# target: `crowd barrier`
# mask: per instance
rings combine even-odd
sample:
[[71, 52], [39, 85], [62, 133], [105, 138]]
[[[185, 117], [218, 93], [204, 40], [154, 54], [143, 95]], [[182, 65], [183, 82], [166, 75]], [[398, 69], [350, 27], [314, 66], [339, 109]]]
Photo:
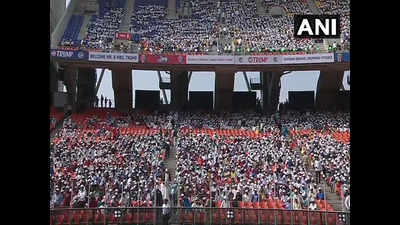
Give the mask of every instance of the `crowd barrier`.
[[[204, 224], [202, 225], [222, 224], [226, 225], [230, 224], [279, 225], [350, 225], [350, 212], [336, 212], [320, 211], [298, 210], [267, 209], [225, 208], [192, 208], [170, 207], [169, 224]], [[144, 208], [118, 208], [64, 208], [50, 209], [50, 225], [95, 224], [163, 224], [162, 207]]]

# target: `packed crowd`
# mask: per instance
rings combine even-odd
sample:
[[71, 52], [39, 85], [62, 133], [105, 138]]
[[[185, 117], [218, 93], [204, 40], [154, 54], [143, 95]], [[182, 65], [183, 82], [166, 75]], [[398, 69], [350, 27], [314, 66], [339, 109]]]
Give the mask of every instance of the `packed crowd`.
[[343, 37], [342, 40], [343, 40], [343, 44], [350, 43], [350, 0], [317, 0], [317, 4], [324, 14], [335, 14], [340, 15], [341, 32]]
[[103, 0], [99, 1], [100, 11], [99, 15], [92, 15], [88, 25], [86, 38], [82, 42], [82, 46], [89, 49], [97, 49], [110, 50], [113, 48], [112, 44], [116, 34], [119, 30], [119, 26], [121, 22], [124, 11], [125, 1], [127, 0], [109, 1]]
[[192, 11], [192, 18], [182, 18], [178, 20], [167, 20], [166, 17], [167, 13], [166, 6], [162, 4], [162, 1], [153, 1], [149, 2], [145, 1], [138, 1], [136, 4], [135, 12], [132, 16], [131, 32], [142, 36], [141, 50], [146, 51], [155, 52], [204, 52], [208, 51], [214, 41], [216, 41], [216, 33], [215, 26], [216, 20], [213, 11], [213, 9], [215, 2], [210, 0], [204, 1], [198, 1], [193, 1], [195, 6]]
[[294, 14], [312, 14], [312, 13], [308, 6], [306, 1], [300, 0], [283, 0], [284, 4], [283, 5], [287, 13]]
[[[320, 184], [325, 183], [345, 200], [350, 198], [350, 170], [349, 143], [338, 140], [332, 136], [332, 132], [349, 132], [349, 113], [305, 113], [291, 112], [284, 115], [261, 116], [256, 114], [241, 113], [216, 115], [201, 113], [174, 112], [164, 113], [135, 113], [128, 115], [102, 114], [91, 114], [66, 120], [52, 141], [51, 150], [52, 171], [51, 175], [51, 207], [102, 207], [119, 206], [123, 207], [138, 206], [161, 206], [163, 198], [172, 201], [172, 205], [178, 204], [184, 207], [200, 207], [217, 206], [220, 201], [223, 207], [238, 207], [240, 202], [256, 202], [271, 199], [279, 200], [285, 209], [317, 209], [315, 201], [326, 199]], [[181, 132], [184, 128], [257, 130], [269, 134], [258, 138], [243, 136], [224, 136]], [[151, 135], [130, 135], [121, 131], [125, 128], [137, 126], [152, 129], [167, 129], [172, 132]], [[173, 131], [177, 131], [175, 142], [177, 161], [176, 171], [167, 171], [164, 160], [169, 154]], [[304, 134], [300, 131], [311, 131]]]
[[[270, 50], [304, 50], [313, 48], [311, 40], [303, 39], [294, 39], [292, 34], [293, 18], [286, 16], [281, 17], [263, 16], [257, 16], [256, 4], [254, 0], [241, 1], [237, 0], [216, 2], [196, 0], [192, 2], [192, 15], [188, 18], [182, 18], [178, 20], [166, 20], [166, 7], [158, 4], [145, 3], [138, 5], [136, 10], [137, 14], [132, 17], [132, 23], [131, 32], [136, 33], [142, 36], [144, 40], [141, 44], [141, 50], [157, 53], [168, 52], [186, 52], [193, 53], [210, 51], [216, 48], [218, 52], [222, 53], [241, 52], [256, 52]], [[299, 11], [303, 9], [296, 4], [288, 8]], [[192, 27], [197, 27], [194, 32]], [[218, 41], [221, 46], [216, 46]]]
[[[343, 190], [348, 196], [350, 179], [349, 174], [349, 144], [339, 142], [326, 134], [298, 136], [293, 136], [291, 140], [279, 134], [280, 128], [274, 124], [279, 121], [291, 130], [297, 130], [312, 129], [316, 131], [349, 131], [349, 114], [315, 114], [311, 115], [294, 113], [278, 119], [266, 118], [261, 119], [243, 115], [223, 116], [218, 119], [206, 116], [190, 117], [183, 121], [181, 126], [195, 128], [202, 124], [207, 128], [218, 129], [228, 129], [241, 127], [241, 129], [254, 129], [254, 124], [266, 124], [262, 131], [270, 131], [271, 135], [257, 139], [238, 137], [211, 136], [204, 134], [184, 134], [178, 137], [177, 144], [177, 164], [176, 177], [181, 190], [184, 206], [209, 206], [209, 196], [211, 191], [214, 206], [217, 201], [233, 202], [233, 206], [237, 205], [239, 201], [252, 202], [263, 201], [271, 197], [283, 201], [285, 209], [304, 209], [308, 207], [314, 208], [315, 200], [325, 199], [320, 184], [324, 178], [328, 184], [332, 186], [332, 190]], [[314, 177], [309, 168], [313, 168], [321, 175]], [[243, 120], [246, 124], [240, 124]]]
[[[306, 2], [298, 0], [276, 1], [265, 1], [264, 7], [269, 8], [273, 6], [282, 6], [286, 12], [284, 16], [274, 17], [269, 15], [261, 16], [257, 15], [257, 8], [255, 0], [234, 0], [226, 1], [196, 0], [190, 1], [190, 15], [179, 15], [178, 19], [167, 19], [167, 0], [155, 0], [149, 1], [137, 0], [131, 18], [130, 31], [137, 42], [139, 51], [153, 53], [168, 53], [183, 52], [193, 54], [214, 52], [219, 54], [228, 53], [260, 53], [289, 51], [308, 52], [317, 49], [311, 39], [294, 39], [293, 34], [293, 14], [307, 14], [311, 13]], [[87, 36], [82, 42], [82, 46], [91, 49], [111, 50], [113, 46], [113, 41], [118, 30], [123, 14], [124, 0], [121, 0], [120, 4], [112, 6], [108, 5], [108, 1], [100, 1], [101, 11], [98, 17], [94, 15], [89, 23]], [[341, 24], [345, 42], [349, 41], [349, 1], [328, 0], [322, 1], [318, 4], [324, 13], [340, 13], [343, 17]]]
[[154, 187], [159, 184], [160, 177], [164, 178], [165, 168], [164, 159], [170, 145], [168, 136], [160, 133], [149, 136], [133, 136], [120, 134], [120, 129], [134, 123], [131, 119], [136, 117], [128, 116], [112, 116], [107, 113], [106, 118], [93, 115], [80, 120], [74, 117], [65, 121], [63, 127], [56, 135], [52, 142], [50, 153], [51, 161], [51, 187], [52, 193], [50, 207], [91, 207], [132, 206], [133, 202], [139, 202], [148, 206], [153, 204]]

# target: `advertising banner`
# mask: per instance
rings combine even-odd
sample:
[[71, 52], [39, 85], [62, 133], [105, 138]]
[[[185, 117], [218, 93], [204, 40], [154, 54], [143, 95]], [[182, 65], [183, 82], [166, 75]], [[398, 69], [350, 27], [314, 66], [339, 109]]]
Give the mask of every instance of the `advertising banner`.
[[121, 40], [132, 40], [132, 35], [131, 33], [123, 32], [117, 32], [116, 35], [116, 39]]
[[335, 53], [335, 62], [350, 62], [350, 53], [348, 52], [345, 52], [341, 53]]
[[187, 60], [186, 58], [187, 64], [233, 64], [235, 63], [234, 59], [234, 56], [227, 56], [209, 55], [187, 55]]
[[89, 52], [89, 61], [94, 61], [113, 62], [126, 62], [137, 63], [138, 61], [138, 54], [126, 53], [112, 53], [94, 52]]
[[251, 64], [249, 65], [262, 64], [266, 65], [269, 64], [281, 64], [282, 62], [282, 56], [278, 55], [269, 55], [271, 56], [263, 55], [258, 55], [256, 56], [235, 56], [235, 64]]
[[282, 58], [282, 64], [298, 64], [317, 63], [329, 63], [334, 62], [334, 54], [332, 53], [318, 53], [320, 54], [316, 54], [296, 55], [283, 55]]
[[145, 55], [140, 55], [140, 63], [147, 64], [186, 64], [186, 55], [153, 55], [147, 54]]
[[62, 50], [54, 49], [50, 50], [51, 57], [55, 57], [69, 59], [86, 60], [88, 59], [88, 53], [87, 51], [77, 50]]

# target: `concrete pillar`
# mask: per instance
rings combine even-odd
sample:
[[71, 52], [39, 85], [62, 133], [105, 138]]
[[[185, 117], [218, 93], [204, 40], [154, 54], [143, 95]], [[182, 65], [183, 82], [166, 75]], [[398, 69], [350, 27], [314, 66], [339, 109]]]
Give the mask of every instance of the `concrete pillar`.
[[171, 84], [171, 104], [173, 108], [178, 110], [182, 109], [187, 105], [188, 101], [188, 85], [189, 87], [188, 71], [172, 71], [170, 72]]
[[78, 68], [77, 89], [77, 101], [78, 111], [85, 111], [85, 110], [93, 107], [94, 103], [96, 79], [97, 74], [96, 73], [95, 69], [91, 68], [80, 68], [79, 70]]
[[131, 110], [132, 109], [133, 101], [132, 80], [132, 69], [120, 68], [118, 69], [113, 69], [112, 72], [112, 85], [114, 92], [114, 94], [115, 108], [121, 111], [122, 111], [126, 112]]
[[214, 107], [215, 111], [231, 111], [232, 109], [232, 95], [234, 87], [234, 83], [235, 73], [234, 71], [216, 71], [215, 80], [215, 101]]
[[167, 17], [168, 19], [172, 19], [176, 18], [176, 0], [168, 0], [167, 15]]
[[68, 105], [71, 105], [72, 109], [72, 112], [77, 112], [77, 83], [78, 69], [70, 66], [64, 68], [64, 75], [65, 83], [68, 95]]
[[343, 81], [344, 71], [321, 71], [320, 74], [317, 86], [316, 95], [316, 99], [315, 104], [317, 110], [331, 110], [337, 108], [337, 96]]
[[51, 62], [50, 65], [50, 92], [57, 92], [58, 90], [58, 72], [55, 64], [53, 63], [55, 62]]
[[261, 93], [262, 107], [264, 112], [270, 112], [272, 113], [276, 111], [279, 102], [280, 88], [280, 79], [283, 74], [283, 72], [261, 72], [260, 81], [261, 79]]

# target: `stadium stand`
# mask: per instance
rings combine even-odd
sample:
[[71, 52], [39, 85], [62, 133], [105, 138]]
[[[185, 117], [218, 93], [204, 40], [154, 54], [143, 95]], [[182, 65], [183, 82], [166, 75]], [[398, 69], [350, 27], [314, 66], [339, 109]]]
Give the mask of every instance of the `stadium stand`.
[[50, 107], [50, 131], [52, 131], [54, 129], [56, 125], [59, 121], [63, 120], [64, 116], [64, 113], [52, 107]]
[[[193, 115], [186, 113], [136, 113], [125, 115], [109, 109], [90, 111], [84, 114], [73, 114], [70, 119], [66, 120], [52, 142], [51, 156], [55, 166], [52, 181], [52, 198], [51, 203], [53, 207], [88, 207], [88, 198], [96, 198], [97, 206], [133, 206], [131, 201], [153, 201], [155, 181], [144, 177], [156, 177], [158, 181], [165, 182], [165, 167], [166, 149], [172, 144], [171, 131], [175, 129], [179, 130], [176, 142], [177, 165], [173, 182], [179, 186], [181, 196], [176, 196], [181, 206], [202, 207], [212, 204], [218, 207], [226, 201], [237, 201], [237, 206], [242, 208], [255, 207], [266, 204], [268, 208], [291, 209], [306, 209], [310, 201], [315, 201], [319, 210], [333, 207], [321, 200], [318, 191], [322, 182], [329, 183], [339, 195], [349, 190], [349, 165], [348, 114], [338, 113], [334, 114], [318, 113], [307, 115], [294, 113], [283, 116], [278, 120], [291, 131], [283, 135], [274, 118], [249, 116], [240, 113], [229, 115]], [[322, 178], [319, 183], [313, 172], [317, 160], [321, 166]], [[254, 129], [254, 124], [265, 124], [260, 128]], [[169, 198], [165, 191], [161, 191], [163, 198]], [[139, 173], [138, 180], [134, 180], [134, 173]], [[72, 196], [63, 201], [67, 193]], [[210, 174], [213, 181], [210, 186]], [[210, 202], [210, 190], [212, 198]]]
[[[131, 206], [132, 201], [142, 204], [152, 205], [151, 195], [154, 190], [155, 181], [164, 171], [165, 146], [169, 144], [169, 137], [160, 132], [160, 129], [151, 129], [140, 126], [128, 117], [111, 110], [93, 110], [84, 114], [73, 114], [70, 119], [64, 121], [63, 128], [56, 134], [51, 146], [51, 157], [54, 163], [54, 175], [51, 179], [53, 195], [51, 203], [52, 207], [98, 207], [107, 205], [112, 206], [118, 205]], [[130, 200], [122, 204], [121, 199], [128, 200], [128, 194]], [[147, 179], [151, 176], [155, 179]]]
[[67, 47], [78, 47], [82, 44], [81, 40], [78, 40], [78, 36], [83, 22], [83, 16], [79, 15], [72, 15], [72, 16], [65, 31], [63, 36], [60, 42], [61, 45]]
[[316, 0], [317, 4], [324, 14], [336, 14], [341, 16], [341, 20], [340, 23], [341, 27], [341, 31], [343, 34], [343, 43], [349, 43], [350, 41], [350, 1], [348, 0]]
[[[280, 6], [286, 10], [286, 15], [279, 16], [263, 15], [257, 15], [256, 4], [255, 0], [247, 0], [243, 1], [235, 0], [226, 1], [194, 0], [189, 4], [191, 9], [191, 15], [179, 15], [179, 19], [167, 19], [167, 0], [154, 0], [148, 1], [136, 0], [134, 10], [131, 16], [130, 30], [133, 41], [139, 45], [137, 50], [141, 52], [155, 53], [172, 53], [181, 52], [193, 54], [214, 54], [233, 53], [237, 54], [250, 53], [256, 54], [274, 52], [308, 52], [317, 50], [311, 39], [293, 39], [293, 14], [310, 14], [311, 12], [305, 1], [296, 0], [280, 1], [264, 1], [264, 7]], [[110, 5], [109, 1], [101, 0], [99, 16], [93, 15], [89, 23], [87, 37], [83, 40], [76, 40], [82, 21], [82, 16], [73, 16], [70, 21], [65, 36], [60, 43], [60, 47], [78, 47], [99, 51], [111, 51], [113, 47], [113, 40], [123, 17], [125, 0], [120, 0], [114, 5]], [[343, 32], [343, 43], [348, 43], [350, 38], [349, 23], [349, 5], [347, 1], [330, 0], [325, 2], [321, 0], [317, 4], [324, 13], [333, 14], [338, 13], [342, 16], [341, 25]]]
[[99, 0], [99, 15], [93, 15], [89, 22], [88, 27], [87, 37], [83, 41], [82, 46], [88, 49], [96, 49], [111, 50], [113, 41], [115, 39], [115, 35], [119, 30], [119, 26], [123, 17], [125, 2], [126, 0], [109, 1], [103, 0]]

